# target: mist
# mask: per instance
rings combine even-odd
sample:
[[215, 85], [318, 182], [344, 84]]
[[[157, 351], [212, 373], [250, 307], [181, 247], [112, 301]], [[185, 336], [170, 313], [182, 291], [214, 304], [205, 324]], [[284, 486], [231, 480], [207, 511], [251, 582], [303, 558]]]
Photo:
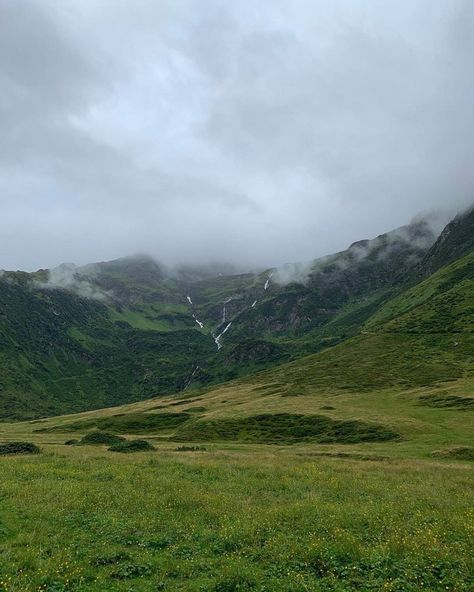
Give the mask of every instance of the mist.
[[[352, 243], [402, 226], [419, 214], [440, 211], [443, 220], [474, 202], [474, 117], [471, 104], [474, 93], [474, 4], [468, 0], [414, 0], [404, 3], [387, 0], [307, 0], [250, 2], [146, 0], [0, 0], [0, 268], [34, 270], [71, 261], [79, 265], [144, 252], [169, 266], [224, 261], [242, 268], [274, 267], [293, 261], [308, 261], [346, 248]], [[73, 278], [65, 268], [50, 281], [66, 285]]]

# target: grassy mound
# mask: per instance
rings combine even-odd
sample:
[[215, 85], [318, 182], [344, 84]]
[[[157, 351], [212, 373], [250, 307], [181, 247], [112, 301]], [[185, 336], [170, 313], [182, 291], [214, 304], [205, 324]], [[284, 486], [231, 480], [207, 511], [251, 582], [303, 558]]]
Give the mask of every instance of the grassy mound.
[[454, 447], [437, 450], [432, 452], [432, 456], [439, 458], [445, 458], [463, 460], [474, 461], [474, 446], [457, 446], [459, 447]]
[[79, 444], [90, 445], [114, 445], [124, 441], [124, 438], [115, 435], [107, 432], [94, 431], [87, 434], [80, 440]]
[[319, 415], [281, 414], [265, 414], [247, 417], [204, 420], [188, 424], [178, 431], [174, 439], [189, 441], [224, 441], [228, 440], [267, 443], [283, 444], [301, 442], [336, 443], [350, 443], [384, 441], [398, 439], [400, 435], [384, 426], [354, 420], [348, 421], [335, 420], [326, 416]]
[[120, 442], [112, 446], [107, 450], [114, 452], [129, 453], [145, 451], [154, 451], [155, 449], [150, 443], [144, 440], [137, 439], [135, 440], [128, 440]]
[[9, 442], [0, 444], [0, 456], [8, 455], [31, 454], [36, 454], [40, 453], [40, 448], [33, 443], [29, 442]]
[[420, 404], [437, 408], [449, 408], [465, 410], [470, 409], [474, 409], [474, 397], [464, 397], [446, 394], [447, 393], [439, 393], [441, 394], [436, 394], [421, 396], [419, 399]]

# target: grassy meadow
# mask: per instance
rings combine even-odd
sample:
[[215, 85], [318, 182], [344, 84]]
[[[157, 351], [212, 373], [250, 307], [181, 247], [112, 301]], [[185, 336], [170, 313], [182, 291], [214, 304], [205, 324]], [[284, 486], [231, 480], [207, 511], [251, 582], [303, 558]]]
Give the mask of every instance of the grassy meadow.
[[177, 451], [175, 445], [159, 444], [156, 451], [131, 455], [108, 452], [104, 447], [82, 447], [46, 444], [41, 455], [1, 458], [1, 591], [151, 591], [158, 590], [227, 592], [245, 590], [285, 592], [367, 590], [413, 591], [418, 590], [472, 591], [472, 564], [474, 532], [472, 468], [465, 463], [410, 460], [370, 460], [320, 457], [317, 450], [264, 446], [214, 446], [198, 451]]
[[[257, 378], [237, 381], [207, 392], [189, 392], [186, 396], [151, 400], [125, 406], [29, 422], [0, 424], [0, 440], [34, 442], [42, 449], [40, 454], [0, 457], [0, 570], [0, 591], [19, 592], [179, 591], [202, 592], [262, 591], [277, 592], [382, 591], [413, 592], [418, 590], [464, 592], [473, 590], [474, 523], [472, 443], [472, 378], [403, 390], [395, 388], [355, 393], [335, 388], [311, 394], [311, 389], [289, 397], [298, 366], [286, 367], [287, 384], [282, 375], [261, 373]], [[106, 444], [68, 445], [64, 444], [104, 430], [114, 437], [146, 439], [155, 450], [130, 454], [109, 451]], [[219, 422], [234, 429], [232, 442], [222, 437]], [[318, 432], [308, 431], [308, 418], [317, 425], [320, 417], [326, 418]], [[378, 438], [378, 428], [396, 432], [395, 438]], [[300, 441], [285, 438], [287, 433], [301, 433]]]

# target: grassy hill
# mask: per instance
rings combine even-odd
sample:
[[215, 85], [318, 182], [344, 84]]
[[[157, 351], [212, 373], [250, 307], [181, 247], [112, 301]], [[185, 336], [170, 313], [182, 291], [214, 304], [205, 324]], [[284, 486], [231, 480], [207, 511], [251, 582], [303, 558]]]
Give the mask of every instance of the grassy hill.
[[[114, 405], [211, 385], [244, 376], [337, 344], [358, 333], [366, 320], [401, 286], [435, 239], [425, 223], [418, 223], [368, 241], [357, 242], [347, 250], [306, 266], [303, 276], [290, 269], [243, 274], [223, 275], [219, 267], [169, 270], [144, 255], [79, 267], [67, 265], [34, 273], [3, 272], [0, 278], [0, 417], [12, 419], [31, 418]], [[282, 284], [282, 274], [288, 276]]]
[[[322, 303], [327, 278], [342, 299], [332, 313], [300, 333], [293, 313], [304, 310], [311, 293], [308, 285], [268, 286], [260, 306], [268, 306], [265, 323], [288, 322], [287, 330], [246, 334], [236, 344], [228, 343], [212, 356], [231, 373], [241, 364], [255, 372], [218, 385], [212, 384], [113, 407], [29, 421], [0, 423], [0, 467], [2, 471], [2, 507], [0, 513], [0, 590], [11, 592], [120, 592], [160, 590], [175, 592], [344, 592], [378, 590], [394, 592], [471, 592], [473, 578], [474, 362], [473, 305], [474, 251], [458, 247], [461, 254], [428, 274], [424, 266], [430, 254], [402, 281], [372, 282], [356, 296], [343, 297], [346, 269], [324, 272], [317, 291]], [[89, 392], [107, 392], [106, 380], [116, 380], [116, 397], [122, 380], [128, 389], [146, 386], [138, 360], [146, 360], [146, 368], [170, 367], [164, 376], [178, 375], [195, 335], [197, 356], [211, 340], [204, 329], [136, 328], [115, 313], [143, 323], [145, 304], [121, 306], [78, 297], [66, 290], [27, 291], [19, 285], [30, 280], [21, 275], [3, 291], [8, 322], [2, 321], [3, 388], [12, 383], [12, 396], [24, 379], [26, 409], [30, 375], [38, 381], [36, 403], [55, 393], [60, 406], [64, 391], [45, 388], [46, 377], [64, 370], [64, 360], [81, 368], [93, 361]], [[238, 284], [243, 295], [261, 288], [266, 275], [196, 280], [203, 290], [188, 294], [199, 313], [216, 314]], [[443, 260], [454, 244], [441, 236], [430, 253]], [[278, 365], [291, 343], [295, 345], [297, 359]], [[244, 325], [252, 303], [232, 317]], [[259, 372], [257, 354], [273, 367]], [[159, 306], [182, 306], [169, 295]], [[110, 352], [110, 366], [103, 366], [103, 351]], [[307, 346], [321, 351], [301, 356]], [[11, 360], [26, 364], [19, 372]], [[55, 361], [43, 366], [52, 350]], [[46, 317], [50, 333], [43, 332]]]
[[[68, 418], [42, 420], [41, 424], [25, 424], [38, 433], [84, 433], [96, 428], [110, 430], [119, 434], [143, 434], [158, 439], [193, 442], [212, 441], [262, 442], [284, 444], [306, 443], [353, 446], [357, 452], [369, 442], [384, 455], [427, 456], [446, 445], [467, 446], [474, 438], [469, 414], [474, 410], [474, 334], [472, 321], [474, 309], [474, 251], [414, 286], [406, 289], [383, 304], [362, 324], [358, 335], [325, 350], [219, 386], [184, 391], [181, 395], [153, 399], [121, 408], [113, 408]], [[135, 334], [134, 347], [152, 354], [152, 341], [141, 343]]]

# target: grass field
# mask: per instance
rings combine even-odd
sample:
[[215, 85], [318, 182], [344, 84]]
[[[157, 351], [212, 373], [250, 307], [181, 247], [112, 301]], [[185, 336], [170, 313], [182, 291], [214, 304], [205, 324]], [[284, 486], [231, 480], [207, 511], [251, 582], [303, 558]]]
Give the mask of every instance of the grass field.
[[[473, 463], [469, 461], [473, 439], [472, 404], [472, 378], [407, 389], [394, 388], [354, 393], [344, 389], [312, 392], [310, 387], [296, 396], [288, 396], [299, 366], [289, 366], [277, 382], [267, 382], [268, 373], [203, 392], [191, 392], [185, 397], [150, 400], [126, 406], [30, 422], [0, 424], [1, 441], [32, 441], [41, 447], [41, 454], [0, 457], [0, 519], [1, 567], [0, 590], [15, 592], [116, 591], [265, 592], [348, 591], [471, 591], [473, 587], [474, 526]], [[264, 437], [284, 434], [285, 425], [290, 421], [292, 434], [307, 430], [307, 422], [316, 416], [330, 418], [330, 426], [361, 421], [397, 431], [398, 438], [367, 441], [334, 440], [324, 445], [318, 438], [278, 440], [279, 444], [256, 444]], [[64, 445], [68, 439], [79, 439], [98, 428], [129, 439], [147, 439], [156, 450], [126, 454], [108, 451], [106, 445]], [[232, 420], [234, 441], [225, 441], [220, 431], [209, 428]], [[254, 419], [264, 412], [267, 416], [263, 424]], [[303, 415], [307, 421], [295, 424]]]
[[0, 590], [19, 591], [200, 591], [226, 592], [246, 590], [285, 592], [370, 590], [413, 591], [418, 590], [471, 591], [474, 526], [472, 467], [465, 463], [407, 460], [366, 460], [322, 457], [313, 449], [266, 446], [211, 445], [198, 452], [176, 451], [174, 444], [160, 444], [155, 452], [124, 455], [109, 452], [103, 447], [80, 447], [46, 444], [41, 455], [1, 458], [1, 571]]

